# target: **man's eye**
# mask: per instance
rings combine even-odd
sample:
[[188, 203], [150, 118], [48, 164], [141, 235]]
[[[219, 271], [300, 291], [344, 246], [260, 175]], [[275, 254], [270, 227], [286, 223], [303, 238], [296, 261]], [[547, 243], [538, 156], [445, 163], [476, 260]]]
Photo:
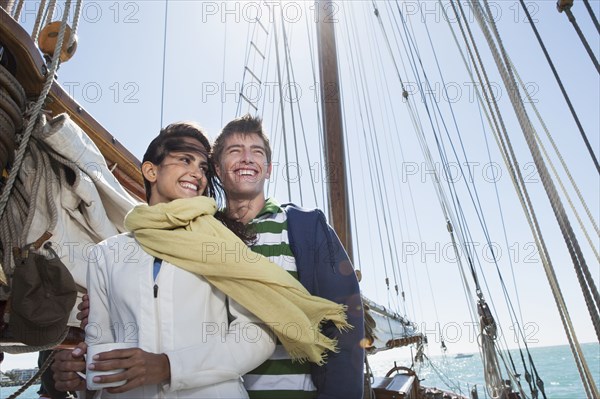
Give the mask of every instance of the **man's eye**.
[[184, 163], [189, 164], [191, 161], [192, 160], [188, 157], [180, 157], [180, 159], [179, 160]]

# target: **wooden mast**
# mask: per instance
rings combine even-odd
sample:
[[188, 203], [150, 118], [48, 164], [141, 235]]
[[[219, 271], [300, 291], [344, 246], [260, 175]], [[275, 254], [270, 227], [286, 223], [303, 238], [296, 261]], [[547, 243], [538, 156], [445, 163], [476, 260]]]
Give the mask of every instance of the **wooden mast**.
[[316, 3], [317, 7], [316, 14], [318, 51], [319, 59], [320, 87], [322, 114], [325, 142], [325, 158], [327, 175], [329, 207], [332, 224], [351, 260], [353, 260], [348, 197], [346, 179], [343, 126], [340, 98], [336, 43], [334, 25], [338, 21], [335, 19], [334, 6], [330, 0], [321, 0]]

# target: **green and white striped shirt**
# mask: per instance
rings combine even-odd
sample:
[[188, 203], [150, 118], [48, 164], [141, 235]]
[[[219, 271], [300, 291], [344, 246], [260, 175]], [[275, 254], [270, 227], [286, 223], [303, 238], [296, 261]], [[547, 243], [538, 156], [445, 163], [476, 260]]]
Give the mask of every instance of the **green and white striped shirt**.
[[[315, 398], [317, 392], [310, 375], [310, 366], [308, 362], [303, 363], [293, 362], [284, 348], [278, 341], [274, 354], [261, 365], [244, 376], [244, 383], [251, 399], [268, 399]], [[252, 246], [252, 250], [266, 257], [274, 263], [282, 267], [298, 280], [298, 275], [295, 260], [289, 244], [287, 228], [287, 215], [275, 200], [269, 198], [257, 216], [251, 223], [257, 234], [257, 243]]]

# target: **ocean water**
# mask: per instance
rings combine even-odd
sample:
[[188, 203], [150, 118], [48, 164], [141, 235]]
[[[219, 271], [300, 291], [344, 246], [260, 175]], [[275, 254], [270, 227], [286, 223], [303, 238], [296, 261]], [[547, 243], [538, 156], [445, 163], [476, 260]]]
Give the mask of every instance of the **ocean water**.
[[[539, 376], [543, 381], [547, 399], [584, 399], [586, 396], [569, 345], [547, 347], [529, 348]], [[433, 367], [424, 364], [418, 373], [422, 386], [435, 387], [458, 392], [457, 387], [467, 396], [472, 386], [477, 384], [478, 394], [480, 399], [489, 397], [485, 391], [482, 362], [479, 353], [475, 353], [471, 358], [454, 359], [454, 355], [445, 357], [439, 356], [431, 358]], [[401, 349], [394, 355], [394, 350], [380, 353], [370, 358], [370, 365], [376, 376], [384, 376], [393, 366], [394, 361], [398, 359], [398, 365], [410, 366], [410, 358], [406, 364], [401, 357], [397, 359], [394, 356], [399, 356]], [[600, 388], [600, 343], [587, 343], [581, 345], [591, 373], [596, 381], [596, 386]], [[521, 383], [527, 397], [532, 397], [524, 377], [524, 371], [518, 350], [510, 350], [512, 358], [518, 372], [522, 374]], [[531, 368], [527, 363], [528, 370], [532, 373]], [[528, 356], [524, 351], [525, 360]], [[505, 361], [509, 362], [508, 356]]]
[[[586, 398], [585, 392], [581, 384], [578, 372], [569, 348], [565, 346], [530, 348], [538, 373], [544, 382], [546, 393], [548, 399], [582, 399]], [[448, 389], [448, 385], [443, 381], [447, 381], [454, 386], [459, 386], [463, 393], [467, 394], [473, 385], [477, 385], [480, 399], [490, 397], [483, 391], [484, 384], [481, 361], [477, 353], [471, 358], [455, 359], [449, 356], [443, 357], [432, 357], [431, 360], [437, 372], [431, 366], [423, 366], [418, 374], [422, 385]], [[398, 365], [409, 366], [410, 362], [403, 358], [401, 350], [392, 350], [370, 357], [370, 365], [376, 375], [383, 376], [393, 365], [394, 361], [398, 361]], [[591, 372], [595, 377], [596, 385], [600, 387], [600, 344], [596, 343], [582, 344], [582, 349], [587, 360]], [[39, 387], [32, 386], [18, 398], [25, 399], [34, 399], [38, 397], [36, 393]], [[0, 387], [0, 398], [6, 398], [16, 391], [19, 387]], [[512, 350], [511, 354], [519, 372], [522, 368], [518, 351]], [[524, 392], [530, 397], [528, 387]], [[523, 377], [523, 385], [527, 386]]]

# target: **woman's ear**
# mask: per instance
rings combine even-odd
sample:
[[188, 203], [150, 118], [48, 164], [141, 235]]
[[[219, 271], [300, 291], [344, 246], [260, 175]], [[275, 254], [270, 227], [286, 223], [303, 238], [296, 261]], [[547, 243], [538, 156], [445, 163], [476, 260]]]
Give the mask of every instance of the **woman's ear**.
[[147, 161], [142, 164], [141, 170], [143, 175], [146, 180], [152, 183], [156, 181], [157, 177], [156, 178], [157, 172], [157, 165], [154, 165], [151, 161]]

